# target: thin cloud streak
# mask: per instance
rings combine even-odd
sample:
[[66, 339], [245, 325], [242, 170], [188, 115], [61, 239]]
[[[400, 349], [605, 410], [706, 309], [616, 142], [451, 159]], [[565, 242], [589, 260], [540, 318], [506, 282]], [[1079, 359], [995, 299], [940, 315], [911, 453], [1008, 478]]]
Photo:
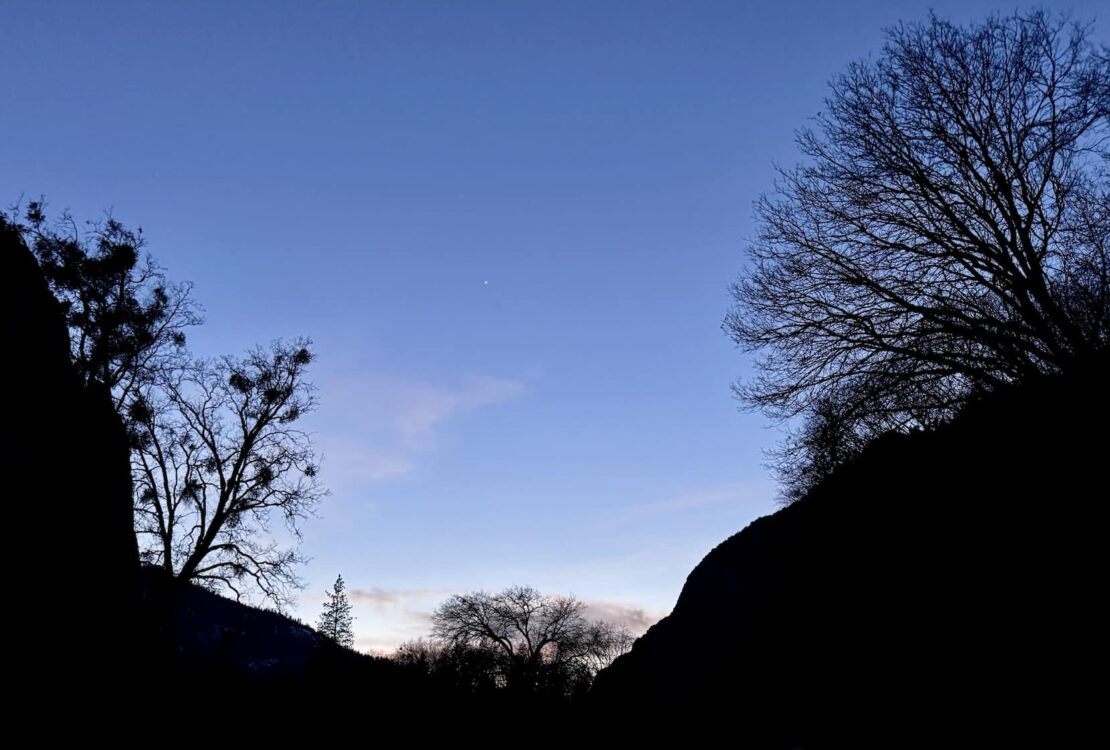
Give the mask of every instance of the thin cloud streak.
[[385, 589], [377, 587], [366, 589], [348, 589], [348, 598], [354, 603], [365, 605], [381, 610], [391, 609], [434, 598], [444, 599], [455, 593], [454, 589]]
[[439, 448], [443, 431], [450, 422], [485, 408], [516, 399], [524, 390], [523, 382], [487, 375], [468, 376], [455, 385], [434, 384], [373, 375], [321, 385], [321, 408], [315, 416], [326, 481], [333, 489], [347, 491], [371, 483], [403, 477], [413, 472]]
[[410, 451], [422, 452], [435, 444], [437, 430], [440, 425], [458, 414], [509, 400], [519, 395], [523, 389], [523, 385], [516, 381], [488, 376], [476, 376], [468, 379], [462, 386], [454, 388], [416, 384], [404, 386], [401, 396], [403, 406], [394, 416], [393, 425], [402, 445]]
[[625, 510], [626, 515], [641, 518], [693, 510], [733, 503], [750, 502], [765, 502], [769, 491], [767, 482], [740, 482], [705, 488], [681, 494], [671, 498], [637, 505]]
[[389, 589], [377, 587], [348, 589], [347, 594], [354, 608], [355, 616], [356, 648], [363, 651], [385, 654], [392, 653], [404, 642], [429, 636], [431, 628], [431, 615], [437, 605], [457, 590], [438, 588]]

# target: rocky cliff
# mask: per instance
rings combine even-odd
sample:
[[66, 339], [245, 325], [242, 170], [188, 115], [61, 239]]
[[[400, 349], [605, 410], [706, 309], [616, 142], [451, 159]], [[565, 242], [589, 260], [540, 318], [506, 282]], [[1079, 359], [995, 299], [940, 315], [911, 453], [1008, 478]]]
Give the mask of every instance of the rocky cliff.
[[0, 350], [4, 351], [3, 391], [6, 404], [4, 465], [9, 617], [21, 625], [10, 677], [20, 687], [23, 699], [55, 702], [96, 690], [101, 698], [126, 689], [137, 651], [138, 556], [132, 522], [131, 484], [127, 435], [105, 389], [84, 387], [70, 363], [68, 334], [62, 311], [19, 233], [0, 217]]
[[1110, 370], [1104, 357], [1065, 378], [1050, 378], [974, 403], [954, 422], [934, 431], [882, 438], [802, 500], [754, 523], [713, 549], [689, 576], [672, 613], [649, 631], [596, 682], [594, 705], [605, 712], [620, 707], [637, 712], [648, 725], [724, 726], [741, 745], [797, 747], [915, 744], [919, 741], [997, 740], [1036, 731], [1054, 734], [1095, 724], [1102, 712], [1090, 687], [1105, 671], [1106, 526], [1102, 515], [1107, 493]]

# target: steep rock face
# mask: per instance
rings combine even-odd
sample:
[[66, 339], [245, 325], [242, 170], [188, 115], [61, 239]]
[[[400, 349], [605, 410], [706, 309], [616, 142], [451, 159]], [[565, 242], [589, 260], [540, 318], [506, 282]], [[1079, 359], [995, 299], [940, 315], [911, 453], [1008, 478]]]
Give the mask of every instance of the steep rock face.
[[0, 218], [0, 348], [4, 353], [4, 392], [7, 403], [5, 430], [4, 473], [11, 591], [16, 595], [9, 599], [23, 628], [18, 661], [25, 684], [50, 691], [51, 700], [104, 679], [104, 670], [113, 670], [115, 679], [133, 663], [138, 581], [138, 557], [132, 521], [132, 499], [127, 436], [105, 389], [84, 388], [70, 363], [68, 335], [61, 307], [52, 296], [34, 258], [17, 232]]
[[882, 438], [800, 502], [758, 520], [714, 549], [691, 573], [673, 611], [598, 679], [593, 696], [596, 707], [646, 710], [647, 723], [728, 724], [732, 738], [758, 746], [816, 746], [883, 743], [899, 746], [918, 739], [974, 734], [986, 738], [1093, 723], [1100, 713], [1084, 679], [1104, 674], [1106, 544], [1102, 508], [1107, 496], [1110, 369], [1103, 358], [1066, 379], [1048, 379], [974, 404], [960, 419], [934, 432]]

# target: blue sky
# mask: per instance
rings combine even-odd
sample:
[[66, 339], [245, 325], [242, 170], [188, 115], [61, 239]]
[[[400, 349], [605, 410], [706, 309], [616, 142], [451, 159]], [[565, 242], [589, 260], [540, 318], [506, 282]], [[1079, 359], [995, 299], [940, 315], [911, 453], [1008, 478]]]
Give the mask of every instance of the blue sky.
[[[689, 570], [715, 545], [776, 505], [760, 452], [777, 438], [763, 417], [738, 412], [728, 386], [750, 366], [719, 329], [729, 303], [726, 286], [742, 267], [753, 199], [773, 186], [773, 164], [794, 162], [793, 132], [819, 110], [828, 79], [850, 61], [878, 50], [885, 25], [924, 17], [927, 7], [960, 22], [1017, 6], [973, 0], [931, 2], [507, 2], [4, 2], [4, 95], [0, 104], [0, 200], [45, 194], [52, 208], [91, 218], [106, 210], [145, 229], [151, 250], [177, 279], [193, 280], [209, 321], [190, 338], [199, 354], [238, 353], [258, 342], [303, 334], [313, 337], [320, 358], [312, 374], [322, 406], [310, 419], [332, 494], [304, 530], [309, 564], [298, 614], [314, 621], [325, 588], [340, 571], [354, 591], [359, 646], [384, 650], [427, 630], [426, 613], [449, 592], [522, 583], [591, 600], [597, 612], [640, 626], [670, 610]], [[1063, 5], [1090, 19], [1097, 2]]]

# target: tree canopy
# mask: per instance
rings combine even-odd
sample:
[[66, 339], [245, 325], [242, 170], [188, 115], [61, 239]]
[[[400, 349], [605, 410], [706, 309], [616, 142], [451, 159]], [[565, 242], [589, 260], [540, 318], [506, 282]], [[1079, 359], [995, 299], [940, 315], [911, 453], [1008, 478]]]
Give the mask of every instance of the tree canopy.
[[136, 505], [136, 529], [144, 557], [177, 578], [228, 589], [238, 597], [246, 587], [282, 605], [299, 583], [295, 567], [302, 561], [295, 549], [277, 542], [272, 524], [277, 520], [294, 540], [299, 539], [299, 523], [313, 511], [326, 492], [318, 480], [318, 462], [308, 435], [296, 424], [317, 403], [305, 374], [313, 358], [309, 341], [301, 339], [290, 342], [274, 342], [268, 349], [256, 348], [244, 357], [187, 360], [141, 392], [130, 408]]
[[962, 27], [937, 18], [890, 28], [881, 55], [853, 64], [835, 79], [814, 128], [802, 130], [796, 139], [805, 162], [781, 171], [775, 193], [757, 201], [758, 236], [750, 249], [750, 264], [731, 288], [735, 303], [723, 327], [742, 348], [760, 353], [756, 376], [736, 386], [741, 399], [777, 418], [806, 417], [803, 439], [786, 450], [792, 461], [805, 452], [811, 480], [819, 463], [835, 464], [861, 442], [882, 431], [930, 425], [946, 418], [972, 395], [1041, 373], [1062, 371], [1110, 342], [1110, 147], [1110, 55], [1091, 44], [1090, 29], [1036, 10]]
[[192, 296], [192, 284], [169, 282], [162, 268], [146, 250], [142, 229], [131, 229], [110, 215], [100, 222], [86, 222], [84, 229], [66, 212], [55, 221], [49, 221], [44, 200], [28, 202], [22, 221], [14, 210], [9, 221], [18, 228], [34, 252], [56, 298], [63, 304], [70, 329], [72, 359], [84, 382], [98, 381], [109, 389], [121, 413], [142, 385], [149, 384], [156, 373], [169, 367], [185, 349], [187, 328], [201, 323], [200, 310]]
[[[602, 621], [591, 621], [586, 616], [584, 603], [572, 596], [548, 596], [528, 586], [513, 586], [495, 594], [480, 591], [457, 595], [443, 602], [433, 615], [433, 638], [448, 649], [439, 656], [450, 656], [452, 663], [484, 663], [487, 677], [496, 685], [521, 693], [543, 692], [564, 694], [588, 685], [597, 672], [630, 647], [633, 639], [627, 630]], [[427, 659], [428, 648], [416, 643], [408, 648], [408, 656], [419, 655]], [[460, 654], [481, 655], [481, 659], [461, 659]]]

